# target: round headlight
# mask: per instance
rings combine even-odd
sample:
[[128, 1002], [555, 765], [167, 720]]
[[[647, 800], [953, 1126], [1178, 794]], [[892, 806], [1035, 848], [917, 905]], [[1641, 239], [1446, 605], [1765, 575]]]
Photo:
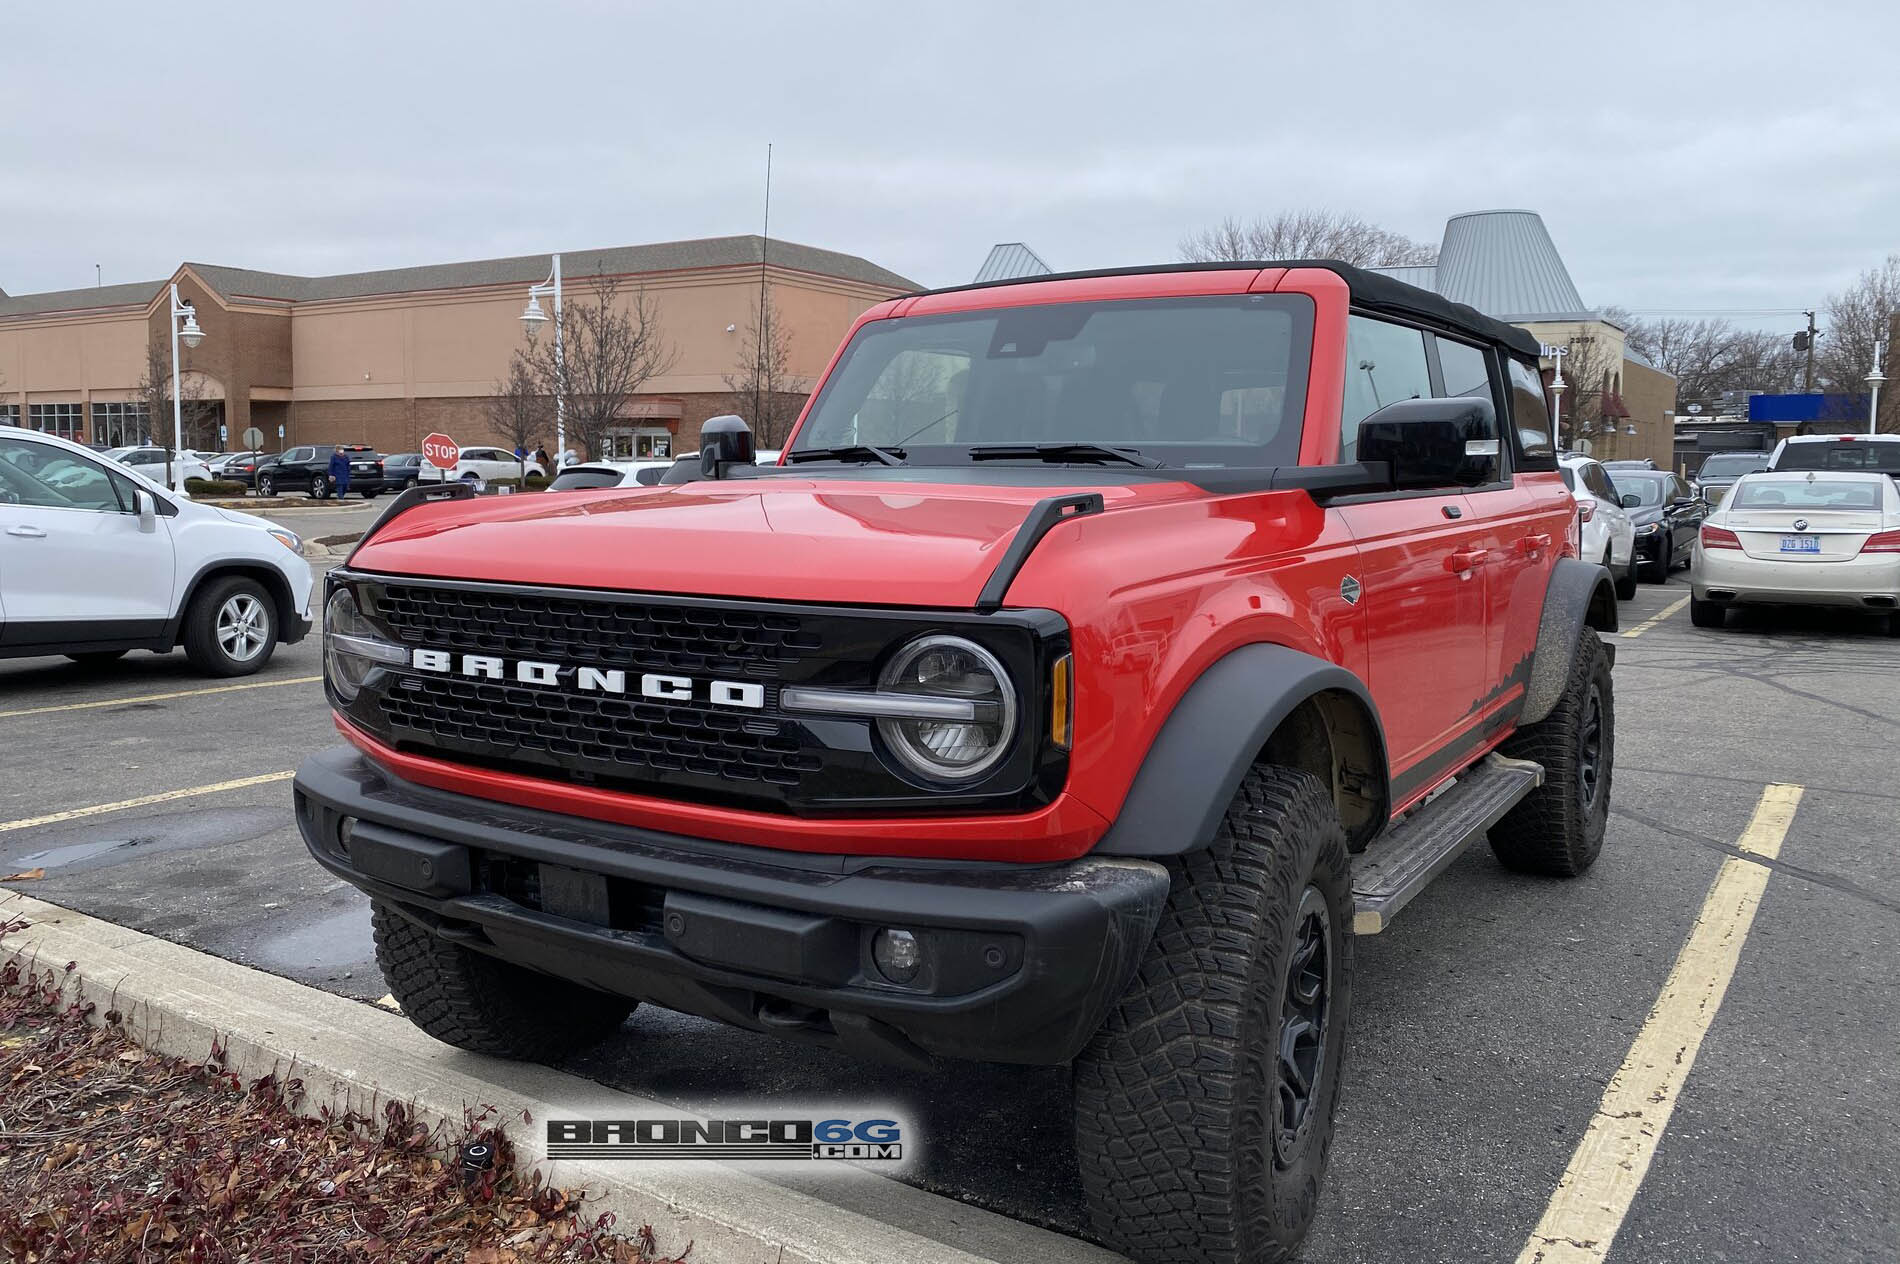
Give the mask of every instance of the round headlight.
[[375, 642], [373, 631], [362, 615], [350, 589], [338, 588], [327, 600], [324, 617], [324, 659], [330, 687], [341, 701], [348, 702], [356, 697], [377, 659], [362, 652], [363, 644]]
[[956, 717], [920, 719], [879, 719], [877, 729], [895, 756], [911, 771], [934, 780], [968, 781], [988, 771], [1007, 754], [1017, 726], [1017, 698], [1004, 668], [992, 653], [967, 639], [945, 635], [926, 635], [901, 648], [879, 678], [879, 691], [967, 703]]

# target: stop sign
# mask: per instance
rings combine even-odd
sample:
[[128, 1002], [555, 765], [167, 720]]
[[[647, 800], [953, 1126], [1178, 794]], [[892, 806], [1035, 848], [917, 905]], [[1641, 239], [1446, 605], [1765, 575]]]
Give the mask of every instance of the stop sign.
[[444, 434], [437, 432], [428, 435], [423, 441], [421, 447], [422, 453], [431, 466], [443, 470], [452, 470], [459, 462], [459, 447], [453, 439]]

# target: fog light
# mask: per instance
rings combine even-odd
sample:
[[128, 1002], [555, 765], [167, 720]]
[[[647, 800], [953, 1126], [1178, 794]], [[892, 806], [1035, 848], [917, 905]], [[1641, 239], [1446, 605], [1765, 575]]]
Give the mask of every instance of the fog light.
[[894, 983], [908, 984], [916, 978], [923, 963], [923, 952], [921, 943], [910, 931], [887, 928], [878, 931], [873, 941], [873, 957], [879, 971]]
[[356, 823], [356, 818], [349, 816], [344, 816], [339, 823], [337, 837], [339, 854], [347, 858], [350, 853], [350, 848]]

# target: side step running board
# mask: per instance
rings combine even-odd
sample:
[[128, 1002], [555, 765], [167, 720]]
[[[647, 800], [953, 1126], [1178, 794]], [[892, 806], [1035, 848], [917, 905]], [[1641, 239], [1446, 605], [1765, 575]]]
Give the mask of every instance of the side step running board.
[[1544, 781], [1544, 768], [1536, 763], [1492, 754], [1459, 777], [1451, 787], [1415, 810], [1353, 859], [1351, 882], [1355, 909], [1353, 931], [1360, 935], [1377, 934], [1389, 925], [1397, 913], [1523, 798]]

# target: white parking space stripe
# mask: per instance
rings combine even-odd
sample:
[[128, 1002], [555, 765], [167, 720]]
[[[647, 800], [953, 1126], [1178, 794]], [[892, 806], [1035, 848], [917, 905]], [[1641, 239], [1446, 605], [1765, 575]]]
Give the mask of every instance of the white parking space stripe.
[[0, 718], [8, 718], [87, 709], [103, 708], [197, 696], [286, 685], [320, 682], [322, 675], [311, 675], [276, 679], [128, 697], [0, 711]]
[[1624, 638], [1634, 638], [1653, 628], [1686, 606], [1690, 599], [1683, 597], [1674, 602], [1655, 615], [1629, 630], [1622, 633]]
[[0, 823], [0, 832], [14, 831], [164, 802], [239, 789], [286, 780], [294, 776], [294, 769], [199, 786], [162, 792], [113, 803], [85, 807], [34, 817]]
[[[1582, 1264], [1604, 1260], [1647, 1172], [1701, 1044], [1721, 1004], [1772, 871], [1749, 859], [1730, 857], [1719, 870], [1689, 936], [1621, 1068], [1612, 1079], [1543, 1216], [1518, 1258], [1518, 1264]], [[1801, 785], [1773, 784], [1765, 788], [1737, 848], [1770, 859], [1777, 857], [1803, 793]]]

